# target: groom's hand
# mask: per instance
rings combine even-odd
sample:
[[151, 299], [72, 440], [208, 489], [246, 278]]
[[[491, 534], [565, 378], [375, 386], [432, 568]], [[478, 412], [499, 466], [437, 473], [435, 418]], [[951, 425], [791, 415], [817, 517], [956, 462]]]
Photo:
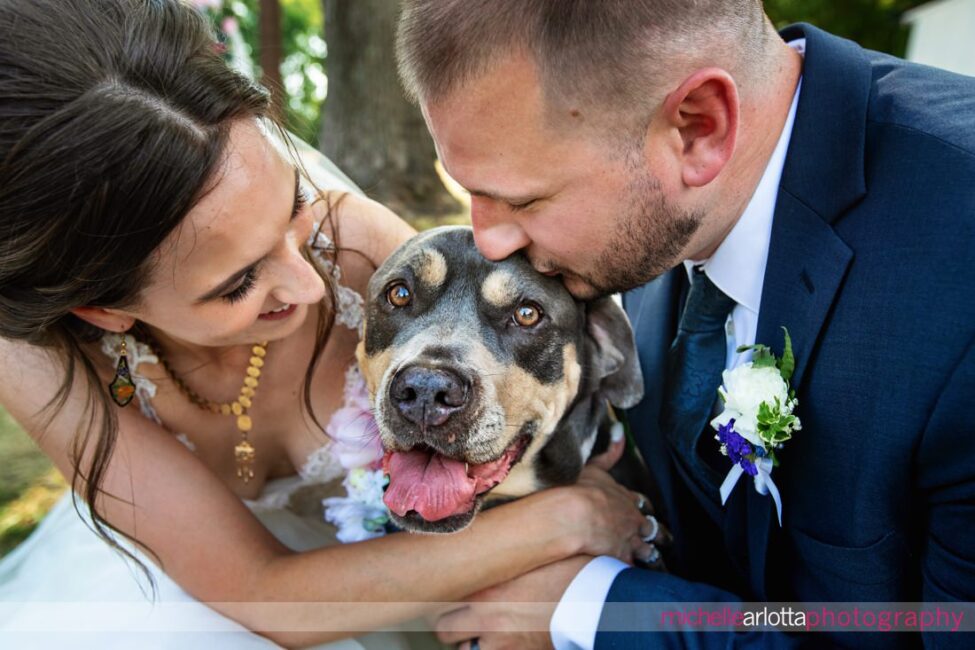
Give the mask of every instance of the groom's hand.
[[622, 457], [626, 449], [626, 441], [625, 437], [621, 436], [616, 439], [611, 441], [607, 449], [600, 454], [592, 457], [588, 460], [587, 465], [594, 466], [609, 472]]
[[467, 650], [471, 639], [477, 638], [481, 650], [548, 649], [553, 647], [549, 630], [550, 620], [559, 601], [573, 579], [593, 557], [577, 556], [548, 565], [507, 582], [477, 593], [470, 597], [465, 605], [441, 616], [435, 624], [436, 634], [442, 643], [461, 644], [460, 648]]

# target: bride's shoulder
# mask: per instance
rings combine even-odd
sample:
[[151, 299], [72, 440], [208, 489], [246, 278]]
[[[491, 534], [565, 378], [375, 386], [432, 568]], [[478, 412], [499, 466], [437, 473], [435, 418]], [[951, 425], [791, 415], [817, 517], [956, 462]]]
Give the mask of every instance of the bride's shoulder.
[[413, 228], [390, 210], [376, 201], [350, 192], [322, 192], [321, 201], [316, 202], [316, 220], [322, 223], [322, 235], [338, 248], [337, 261], [349, 286], [360, 293], [364, 292], [369, 278], [378, 266], [404, 241], [416, 233]]
[[59, 377], [64, 372], [64, 364], [53, 350], [24, 342], [0, 337], [0, 356], [4, 361], [0, 366], [0, 403], [12, 391], [20, 387], [32, 385], [31, 382], [41, 378]]
[[76, 355], [72, 364], [66, 353], [54, 347], [40, 346], [17, 340], [0, 337], [0, 395], [0, 403], [6, 406], [9, 411], [21, 411], [25, 413], [40, 411], [58, 395], [65, 381], [69, 382], [68, 391], [71, 396], [86, 394], [90, 379], [85, 368], [91, 368], [97, 375], [100, 381], [107, 381], [112, 375], [113, 367], [100, 349], [100, 342], [82, 344], [78, 352], [84, 359]]
[[[89, 412], [90, 402], [89, 388], [91, 379], [85, 371], [86, 364], [78, 360], [73, 365], [57, 350], [0, 337], [0, 398], [0, 402], [14, 419], [37, 440], [38, 444], [50, 455], [57, 449], [69, 449], [67, 442]], [[104, 379], [102, 365], [88, 355], [86, 350], [84, 354], [99, 377], [100, 384]]]

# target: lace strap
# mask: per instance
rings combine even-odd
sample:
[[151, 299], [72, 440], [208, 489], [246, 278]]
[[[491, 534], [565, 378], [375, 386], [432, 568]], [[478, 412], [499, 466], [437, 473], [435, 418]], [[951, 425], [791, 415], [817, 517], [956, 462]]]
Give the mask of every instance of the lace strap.
[[336, 290], [335, 318], [336, 322], [354, 331], [360, 331], [364, 318], [364, 302], [362, 296], [357, 292], [341, 283], [342, 275], [340, 267], [331, 260], [330, 255], [335, 253], [336, 248], [334, 242], [322, 232], [317, 223], [314, 232], [308, 243], [312, 258], [321, 271], [333, 279]]

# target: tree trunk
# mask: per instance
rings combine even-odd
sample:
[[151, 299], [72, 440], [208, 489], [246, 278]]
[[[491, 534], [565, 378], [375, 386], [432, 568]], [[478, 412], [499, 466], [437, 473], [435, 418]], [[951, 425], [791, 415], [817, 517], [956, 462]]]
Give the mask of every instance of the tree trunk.
[[462, 212], [462, 207], [445, 189], [434, 167], [436, 153], [419, 109], [405, 100], [396, 71], [394, 41], [400, 3], [393, 0], [324, 0], [327, 54], [328, 94], [325, 102], [320, 142], [321, 149], [371, 197], [387, 205], [404, 217], [435, 216]]
[[260, 0], [259, 11], [259, 41], [260, 45], [259, 60], [261, 71], [261, 83], [272, 92], [273, 114], [278, 118], [283, 120], [286, 101], [284, 88], [281, 75], [282, 45], [281, 8], [278, 0]]

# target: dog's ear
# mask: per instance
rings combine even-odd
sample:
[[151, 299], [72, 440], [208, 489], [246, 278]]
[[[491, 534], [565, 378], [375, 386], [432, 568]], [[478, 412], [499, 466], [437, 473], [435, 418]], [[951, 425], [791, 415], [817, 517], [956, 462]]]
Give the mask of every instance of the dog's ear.
[[599, 389], [613, 405], [622, 408], [629, 408], [636, 405], [642, 399], [644, 392], [643, 380], [633, 332], [624, 311], [612, 298], [606, 297], [589, 303], [586, 308], [587, 320], [587, 332], [594, 345], [592, 360], [593, 371], [598, 379]]

